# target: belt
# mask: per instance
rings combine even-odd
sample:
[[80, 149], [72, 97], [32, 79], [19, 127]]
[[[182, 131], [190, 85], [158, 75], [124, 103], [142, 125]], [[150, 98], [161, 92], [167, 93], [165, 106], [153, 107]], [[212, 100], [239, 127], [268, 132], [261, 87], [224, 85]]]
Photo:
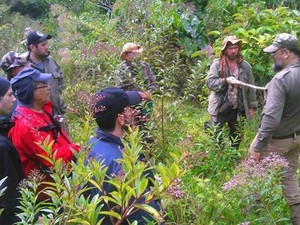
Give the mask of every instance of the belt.
[[300, 130], [298, 131], [297, 131], [289, 135], [277, 137], [271, 137], [274, 139], [283, 139], [292, 138], [296, 136], [300, 135]]

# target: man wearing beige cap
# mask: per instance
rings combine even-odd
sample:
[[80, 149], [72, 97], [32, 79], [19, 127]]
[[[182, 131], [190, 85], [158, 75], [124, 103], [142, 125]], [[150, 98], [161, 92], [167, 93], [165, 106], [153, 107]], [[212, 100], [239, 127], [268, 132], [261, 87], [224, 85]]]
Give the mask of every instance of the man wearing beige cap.
[[158, 86], [156, 82], [156, 79], [149, 65], [143, 61], [137, 60], [137, 57], [143, 50], [141, 46], [134, 43], [126, 43], [123, 47], [120, 56], [123, 61], [118, 67], [115, 72], [117, 79], [116, 86], [120, 88], [125, 91], [147, 91], [151, 93], [158, 89]]
[[298, 40], [295, 36], [285, 33], [283, 33], [276, 36], [272, 44], [264, 49], [264, 51], [271, 54], [274, 62], [273, 68], [276, 74], [273, 78], [267, 85], [267, 90], [265, 98], [266, 102], [262, 113], [260, 125], [258, 132], [251, 145], [249, 151], [249, 157], [258, 162], [264, 157], [271, 153], [275, 153], [287, 159], [290, 167], [284, 169], [281, 183], [284, 196], [291, 210], [292, 221], [293, 225], [300, 225], [300, 195], [299, 184], [297, 176], [297, 170], [299, 166], [300, 134], [300, 61], [300, 49]]
[[238, 86], [233, 80], [242, 82], [250, 84], [254, 84], [254, 78], [252, 73], [252, 69], [249, 63], [244, 60], [240, 52], [242, 45], [242, 41], [234, 36], [229, 36], [224, 39], [220, 57], [213, 62], [210, 68], [206, 83], [207, 86], [211, 92], [209, 98], [208, 112], [211, 116], [212, 124], [218, 126], [218, 130], [222, 128], [226, 123], [228, 124], [231, 143], [231, 146], [238, 149], [241, 141], [241, 135], [237, 133], [238, 119], [240, 115], [250, 120], [254, 115], [254, 110], [257, 106], [257, 103], [255, 90], [245, 86]]

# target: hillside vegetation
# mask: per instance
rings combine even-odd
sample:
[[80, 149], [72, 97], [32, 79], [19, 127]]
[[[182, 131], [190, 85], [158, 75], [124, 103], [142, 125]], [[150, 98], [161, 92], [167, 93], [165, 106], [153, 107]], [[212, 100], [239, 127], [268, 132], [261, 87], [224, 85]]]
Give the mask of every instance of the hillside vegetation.
[[[151, 145], [139, 144], [140, 136], [136, 131], [126, 137], [130, 144], [126, 146], [130, 155], [129, 160], [138, 152], [143, 151], [161, 180], [162, 186], [156, 186], [153, 193], [157, 198], [162, 198], [168, 215], [166, 225], [184, 225], [291, 224], [287, 207], [278, 184], [280, 177], [279, 168], [275, 166], [268, 172], [259, 176], [254, 176], [261, 168], [250, 169], [250, 165], [242, 162], [246, 156], [248, 148], [258, 128], [263, 93], [259, 91], [260, 107], [257, 111], [255, 119], [250, 122], [240, 120], [243, 141], [239, 150], [232, 149], [226, 138], [221, 147], [213, 129], [204, 131], [204, 122], [210, 119], [206, 111], [209, 90], [205, 87], [205, 79], [212, 60], [220, 55], [222, 41], [226, 35], [235, 35], [243, 41], [242, 55], [252, 66], [257, 85], [265, 86], [273, 75], [271, 58], [261, 50], [271, 42], [276, 34], [284, 32], [293, 34], [300, 37], [300, 4], [298, 0], [283, 1], [277, 0], [260, 1], [256, 0], [196, 0], [192, 1], [170, 0], [46, 0], [0, 0], [0, 50], [1, 56], [11, 50], [22, 52], [26, 51], [24, 31], [27, 26], [51, 34], [53, 38], [49, 42], [52, 56], [62, 66], [65, 86], [63, 96], [70, 108], [67, 118], [69, 122], [72, 139], [84, 148], [77, 156], [77, 162], [72, 165], [72, 174], [66, 171], [60, 162], [56, 162], [53, 176], [56, 183], [49, 192], [54, 202], [46, 206], [35, 204], [36, 189], [39, 178], [33, 176], [22, 188], [22, 224], [33, 224], [35, 216], [41, 209], [51, 214], [43, 217], [42, 224], [96, 224], [97, 213], [102, 210], [99, 204], [101, 197], [90, 200], [82, 195], [82, 191], [91, 178], [91, 174], [101, 170], [99, 165], [84, 165], [89, 137], [94, 134], [95, 126], [88, 103], [91, 95], [105, 87], [114, 85], [115, 81], [114, 71], [121, 61], [119, 54], [122, 47], [126, 42], [136, 42], [145, 48], [141, 57], [151, 66], [158, 81], [160, 89], [158, 94], [152, 96], [154, 106], [148, 128], [155, 142]], [[130, 177], [130, 168], [128, 177], [118, 181], [129, 186], [125, 191], [142, 188], [139, 177]], [[103, 181], [104, 173], [100, 171], [97, 178], [100, 185]], [[49, 152], [49, 143], [45, 143], [44, 150]], [[132, 180], [130, 184], [124, 179]], [[227, 130], [221, 131], [226, 134]]]

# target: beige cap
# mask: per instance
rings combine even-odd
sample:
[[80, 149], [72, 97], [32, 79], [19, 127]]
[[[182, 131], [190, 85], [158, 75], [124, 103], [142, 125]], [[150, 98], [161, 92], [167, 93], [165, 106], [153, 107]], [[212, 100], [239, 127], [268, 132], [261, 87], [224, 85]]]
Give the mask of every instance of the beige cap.
[[137, 52], [139, 53], [143, 51], [141, 50], [143, 50], [141, 46], [134, 43], [126, 43], [123, 47], [121, 52], [120, 55], [123, 60], [124, 58], [124, 54], [128, 53], [129, 52]]
[[238, 43], [240, 46], [241, 48], [242, 42], [242, 41], [235, 36], [227, 36], [223, 41], [222, 45], [223, 44], [221, 51], [225, 50], [228, 43], [229, 41], [232, 45], [233, 43], [233, 45]]

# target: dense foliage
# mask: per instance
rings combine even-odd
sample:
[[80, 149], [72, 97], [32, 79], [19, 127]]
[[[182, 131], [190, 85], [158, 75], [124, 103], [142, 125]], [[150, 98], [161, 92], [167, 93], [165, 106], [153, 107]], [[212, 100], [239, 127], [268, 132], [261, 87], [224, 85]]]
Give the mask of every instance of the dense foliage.
[[[78, 155], [77, 164], [72, 164], [72, 175], [58, 161], [53, 171], [54, 182], [48, 190], [53, 200], [53, 204], [46, 205], [35, 205], [36, 195], [35, 191], [39, 176], [34, 176], [22, 185], [22, 224], [32, 224], [36, 214], [40, 211], [47, 211], [51, 216], [42, 218], [41, 224], [95, 224], [97, 213], [101, 211], [101, 202], [106, 196], [98, 196], [93, 199], [85, 198], [82, 194], [86, 184], [91, 181], [91, 174], [97, 174], [97, 183], [101, 189], [104, 172], [97, 163], [86, 166], [83, 161], [87, 150], [86, 145], [95, 128], [88, 105], [89, 99], [92, 94], [104, 87], [114, 85], [115, 79], [114, 72], [120, 62], [119, 53], [124, 43], [133, 41], [140, 44], [145, 48], [141, 57], [152, 67], [160, 87], [160, 92], [152, 97], [154, 105], [148, 129], [155, 140], [152, 145], [138, 145], [140, 136], [136, 133], [129, 135], [128, 157], [124, 157], [124, 165], [128, 165], [141, 150], [145, 153], [157, 176], [161, 177], [161, 183], [157, 182], [155, 187], [149, 197], [163, 198], [168, 215], [167, 224], [225, 224], [289, 224], [288, 211], [282, 196], [278, 182], [280, 175], [278, 166], [263, 176], [249, 177], [242, 187], [223, 188], [225, 183], [249, 170], [249, 165], [244, 162], [240, 164], [247, 154], [247, 150], [258, 127], [259, 109], [253, 122], [240, 121], [243, 142], [240, 150], [231, 149], [227, 139], [223, 140], [225, 148], [218, 145], [218, 137], [213, 136], [214, 130], [203, 130], [203, 124], [208, 118], [206, 111], [208, 91], [204, 84], [209, 66], [214, 58], [219, 56], [222, 39], [228, 35], [235, 35], [243, 40], [243, 56], [252, 65], [257, 84], [264, 86], [272, 76], [270, 57], [261, 50], [269, 44], [277, 33], [288, 32], [299, 36], [300, 24], [299, 1], [215, 0], [174, 1], [152, 0], [70, 0], [66, 1], [56, 0], [18, 0], [10, 1], [2, 0], [0, 6], [1, 13], [0, 28], [0, 52], [2, 56], [11, 49], [20, 52], [26, 51], [24, 29], [29, 27], [52, 34], [53, 38], [50, 42], [53, 57], [62, 65], [65, 84], [64, 97], [70, 108], [67, 118], [69, 122], [73, 140], [81, 145], [85, 150]], [[126, 177], [111, 180], [114, 185], [126, 184], [126, 190], [120, 189], [120, 193], [130, 197], [142, 189], [145, 181], [139, 175], [132, 177], [132, 171], [144, 171], [143, 166], [137, 163], [131, 168], [126, 168], [128, 172]], [[177, 188], [184, 195], [175, 197], [169, 194]], [[44, 147], [45, 151], [49, 150], [50, 143], [45, 143]], [[152, 212], [159, 222], [158, 212]], [[130, 207], [119, 202], [121, 207]], [[112, 215], [119, 219], [121, 215]]]

